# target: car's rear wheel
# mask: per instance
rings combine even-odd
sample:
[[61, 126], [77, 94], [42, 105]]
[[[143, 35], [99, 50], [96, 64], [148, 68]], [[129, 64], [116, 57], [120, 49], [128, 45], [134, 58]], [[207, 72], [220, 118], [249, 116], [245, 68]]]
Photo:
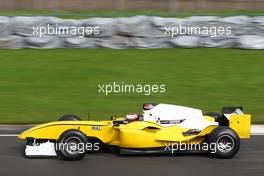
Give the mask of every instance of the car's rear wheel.
[[67, 115], [63, 115], [63, 116], [59, 118], [59, 121], [77, 121], [81, 120], [80, 117], [76, 116], [78, 115], [72, 114], [65, 114]]
[[73, 130], [68, 130], [63, 133], [56, 144], [56, 151], [59, 157], [66, 160], [79, 160], [83, 158], [86, 152], [86, 145], [88, 142], [87, 136], [80, 131], [79, 130], [71, 129]]
[[230, 128], [225, 126], [220, 126], [213, 130], [209, 136], [208, 137], [208, 142], [210, 146], [210, 150], [209, 150], [211, 155], [216, 158], [232, 158], [238, 151], [240, 147], [240, 139], [236, 132]]

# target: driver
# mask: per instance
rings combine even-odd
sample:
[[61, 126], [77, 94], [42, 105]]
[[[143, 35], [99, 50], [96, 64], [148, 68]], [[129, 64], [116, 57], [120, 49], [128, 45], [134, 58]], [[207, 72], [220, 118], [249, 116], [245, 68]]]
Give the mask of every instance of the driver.
[[140, 118], [139, 117], [136, 113], [130, 113], [125, 116], [126, 120], [131, 121], [136, 121]]

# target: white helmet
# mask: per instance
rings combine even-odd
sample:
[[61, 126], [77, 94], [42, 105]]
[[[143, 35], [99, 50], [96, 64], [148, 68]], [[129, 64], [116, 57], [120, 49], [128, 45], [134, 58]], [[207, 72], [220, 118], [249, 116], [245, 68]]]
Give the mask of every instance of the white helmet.
[[138, 115], [135, 113], [130, 113], [125, 116], [127, 120], [132, 121], [138, 120]]

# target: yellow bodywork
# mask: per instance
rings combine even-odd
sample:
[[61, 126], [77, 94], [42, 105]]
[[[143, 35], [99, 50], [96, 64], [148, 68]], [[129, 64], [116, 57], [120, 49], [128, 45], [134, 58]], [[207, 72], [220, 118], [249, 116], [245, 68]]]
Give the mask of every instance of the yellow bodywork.
[[230, 118], [229, 123], [229, 127], [233, 129], [235, 131], [236, 131], [240, 138], [250, 138], [250, 129], [251, 119], [251, 115], [247, 114], [243, 115], [231, 115]]
[[[30, 138], [39, 139], [58, 140], [63, 132], [71, 129], [75, 129], [79, 130], [87, 136], [97, 138], [106, 144], [111, 145], [117, 146], [125, 148], [141, 148], [164, 147], [168, 142], [172, 142], [199, 143], [203, 142], [205, 136], [211, 133], [218, 126], [216, 125], [209, 126], [197, 134], [193, 135], [184, 136], [183, 133], [191, 129], [183, 128], [177, 125], [169, 127], [165, 127], [155, 123], [151, 122], [141, 121], [137, 121], [131, 122], [127, 124], [120, 124], [119, 126], [115, 126], [113, 121], [57, 121], [36, 126], [24, 132], [19, 135], [19, 139], [25, 139]], [[230, 123], [230, 127], [236, 131], [241, 138], [245, 138], [249, 137], [250, 131], [250, 116], [244, 114], [242, 119], [241, 115], [232, 115]], [[213, 120], [207, 116], [207, 120]]]

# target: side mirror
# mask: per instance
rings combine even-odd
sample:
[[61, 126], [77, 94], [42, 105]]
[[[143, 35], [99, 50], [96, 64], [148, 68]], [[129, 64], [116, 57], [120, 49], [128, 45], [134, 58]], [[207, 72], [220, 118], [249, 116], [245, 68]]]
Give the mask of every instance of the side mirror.
[[114, 121], [113, 124], [114, 127], [119, 126], [120, 126], [120, 123], [116, 121]]

